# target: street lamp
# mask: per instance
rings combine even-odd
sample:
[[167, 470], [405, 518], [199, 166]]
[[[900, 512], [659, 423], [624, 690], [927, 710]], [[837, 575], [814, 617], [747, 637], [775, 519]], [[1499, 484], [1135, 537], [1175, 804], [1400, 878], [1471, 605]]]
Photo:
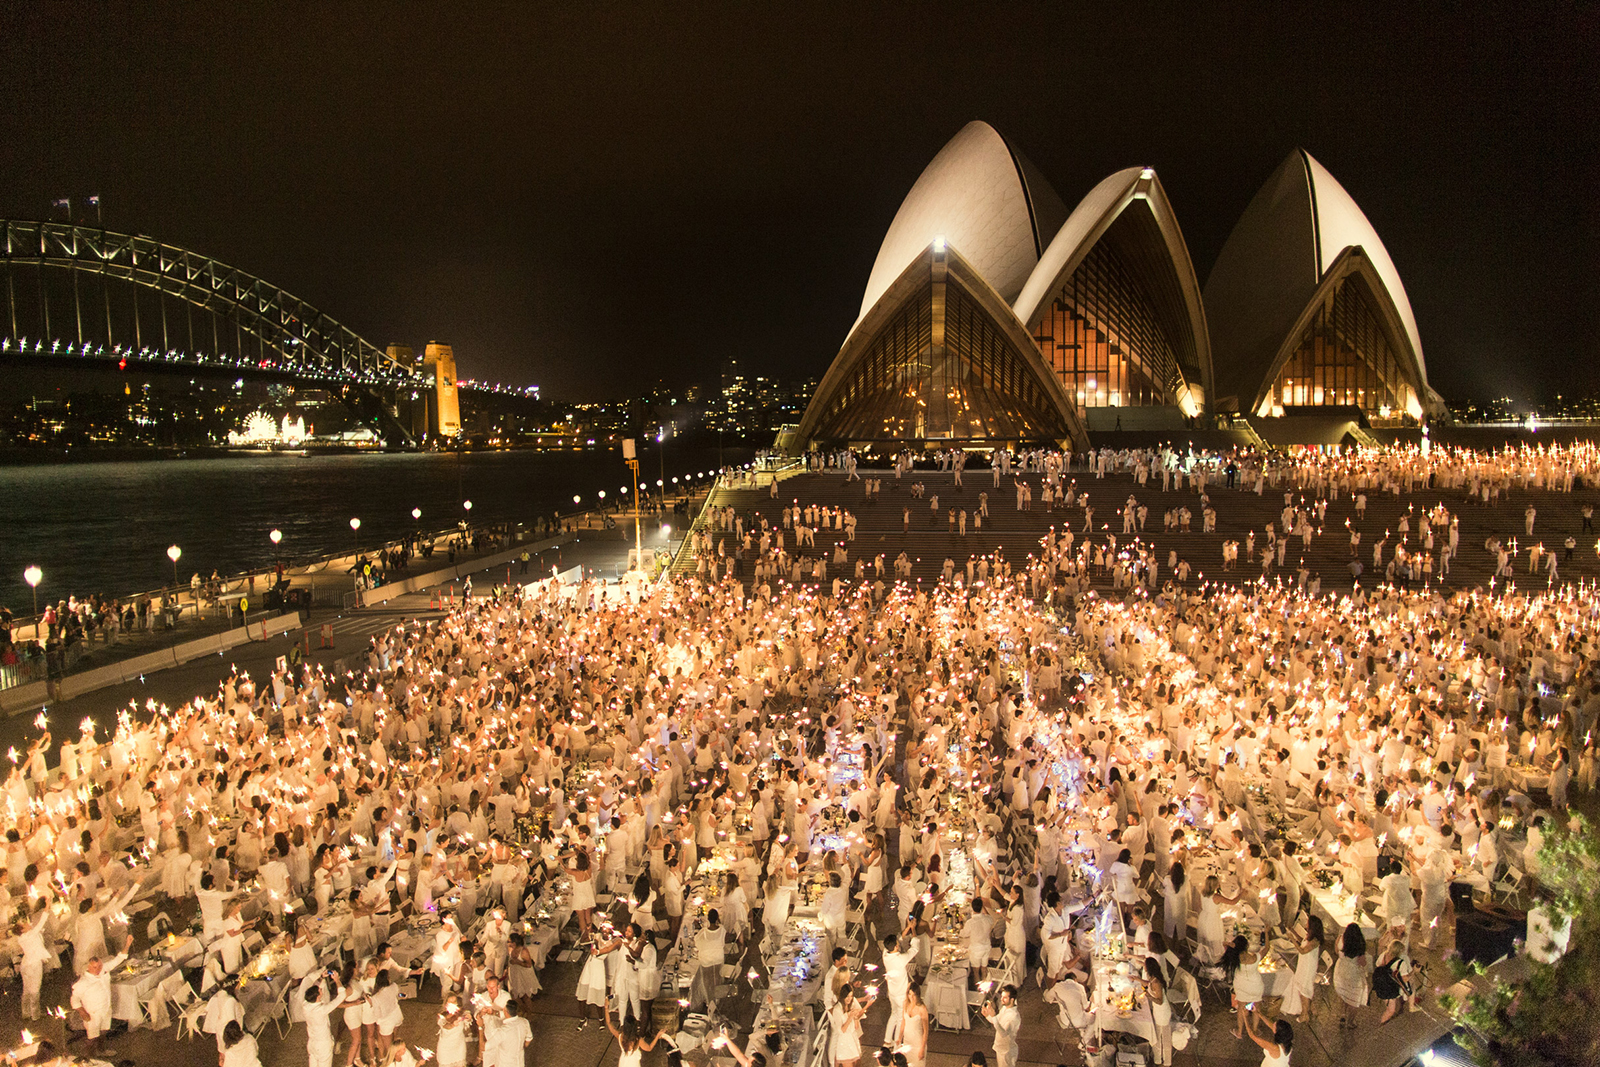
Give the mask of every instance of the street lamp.
[[31, 565], [25, 569], [24, 574], [25, 581], [29, 584], [32, 589], [33, 595], [34, 615], [38, 617], [37, 602], [37, 587], [42, 580], [42, 570], [36, 565]]
[[174, 583], [175, 588], [178, 584], [178, 579], [177, 564], [182, 554], [181, 548], [174, 544], [167, 549], [167, 554], [173, 565]]
[[361, 525], [361, 521], [359, 517], [352, 517], [349, 523], [353, 533], [353, 541], [355, 545], [356, 554], [359, 554], [359, 537], [358, 532]]

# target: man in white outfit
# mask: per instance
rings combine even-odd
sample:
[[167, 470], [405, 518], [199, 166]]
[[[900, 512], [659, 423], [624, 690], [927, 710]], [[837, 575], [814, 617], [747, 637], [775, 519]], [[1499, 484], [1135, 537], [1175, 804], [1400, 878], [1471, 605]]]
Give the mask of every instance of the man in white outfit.
[[915, 949], [908, 944], [905, 950], [899, 951], [897, 936], [891, 935], [884, 939], [882, 957], [890, 1014], [882, 1045], [892, 1048], [898, 1043], [902, 1035], [904, 1004], [909, 985], [908, 965], [916, 956]]
[[1008, 984], [1001, 989], [998, 1008], [994, 1003], [985, 1003], [983, 1013], [991, 1022], [994, 1028], [993, 1049], [998, 1067], [1016, 1067], [1019, 1055], [1017, 1039], [1021, 1024], [1021, 1017], [1016, 1005], [1016, 988]]
[[519, 1016], [516, 1001], [508, 1001], [503, 1010], [504, 1017], [487, 1038], [487, 1046], [484, 1057], [484, 1067], [523, 1067], [525, 1060], [525, 1050], [532, 1038], [531, 1027], [527, 1020]]
[[124, 943], [123, 951], [107, 960], [96, 957], [87, 962], [83, 975], [72, 986], [70, 1005], [79, 1015], [86, 1031], [87, 1052], [98, 1059], [102, 1035], [111, 1023], [112, 1004], [111, 973], [126, 960], [133, 939], [130, 934]]
[[326, 995], [318, 975], [308, 975], [305, 982], [309, 983], [302, 995], [304, 1000], [302, 1011], [307, 1028], [308, 1048], [308, 1067], [332, 1067], [335, 1043], [329, 1021], [330, 1015], [341, 1006], [346, 991], [334, 980], [334, 993]]
[[40, 1017], [40, 993], [43, 975], [47, 964], [55, 964], [56, 957], [46, 943], [43, 929], [50, 916], [49, 909], [42, 898], [38, 898], [37, 919], [19, 935], [21, 954], [21, 972], [23, 981], [22, 1012], [24, 1019], [31, 1021]]

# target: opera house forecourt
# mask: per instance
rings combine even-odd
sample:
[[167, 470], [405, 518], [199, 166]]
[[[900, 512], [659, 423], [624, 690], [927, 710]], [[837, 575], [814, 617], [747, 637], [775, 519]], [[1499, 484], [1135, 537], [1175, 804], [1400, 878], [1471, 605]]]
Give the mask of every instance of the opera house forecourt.
[[1331, 174], [1305, 151], [1296, 149], [1266, 181], [1237, 223], [1202, 289], [1174, 210], [1153, 168], [1132, 166], [1102, 180], [1070, 211], [1039, 170], [990, 125], [976, 120], [963, 128], [931, 161], [907, 194], [880, 246], [857, 318], [806, 411], [791, 445], [983, 446], [1041, 444], [1087, 449], [1090, 430], [1173, 429], [1240, 418], [1277, 421], [1280, 433], [1299, 417], [1339, 415], [1364, 425], [1417, 427], [1444, 408], [1429, 386], [1414, 316], [1394, 262], [1360, 208]]

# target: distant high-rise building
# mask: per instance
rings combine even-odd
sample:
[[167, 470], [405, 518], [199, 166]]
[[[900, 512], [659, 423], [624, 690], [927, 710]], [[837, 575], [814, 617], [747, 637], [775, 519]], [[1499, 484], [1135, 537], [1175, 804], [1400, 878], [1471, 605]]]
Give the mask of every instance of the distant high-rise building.
[[434, 418], [431, 429], [440, 436], [450, 438], [459, 437], [461, 429], [456, 367], [451, 345], [430, 341], [425, 347], [423, 360], [424, 366], [432, 368], [435, 382]]

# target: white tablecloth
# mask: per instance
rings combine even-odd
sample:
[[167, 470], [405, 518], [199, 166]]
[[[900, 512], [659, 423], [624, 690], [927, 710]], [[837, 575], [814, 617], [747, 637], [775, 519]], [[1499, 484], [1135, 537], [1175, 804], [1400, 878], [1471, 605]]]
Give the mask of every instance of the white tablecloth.
[[1323, 920], [1329, 934], [1337, 938], [1342, 930], [1352, 922], [1358, 922], [1364, 936], [1371, 940], [1376, 938], [1378, 931], [1377, 920], [1369, 914], [1357, 911], [1351, 900], [1339, 890], [1325, 887], [1311, 879], [1305, 890], [1312, 903], [1313, 913]]
[[114, 1018], [127, 1022], [131, 1030], [142, 1024], [144, 1015], [140, 1000], [175, 971], [176, 967], [164, 961], [161, 965], [136, 976], [121, 971], [122, 978], [114, 974], [111, 986], [113, 1006], [112, 1013]]
[[965, 963], [947, 963], [931, 968], [924, 983], [923, 995], [931, 1017], [936, 1024], [944, 1028], [964, 1030], [969, 1029], [969, 1017], [967, 997], [969, 970]]

